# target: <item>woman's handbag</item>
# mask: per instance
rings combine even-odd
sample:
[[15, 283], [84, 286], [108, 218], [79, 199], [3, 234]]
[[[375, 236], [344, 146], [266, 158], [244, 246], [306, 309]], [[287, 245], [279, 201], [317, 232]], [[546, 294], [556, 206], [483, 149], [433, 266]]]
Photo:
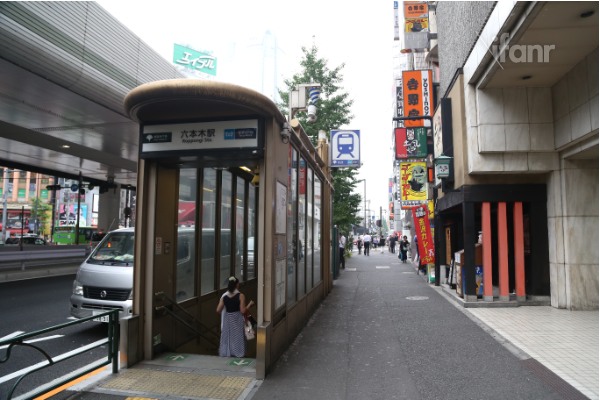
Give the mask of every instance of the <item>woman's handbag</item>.
[[247, 340], [251, 340], [255, 338], [255, 333], [254, 329], [252, 325], [251, 319], [249, 316], [245, 316], [244, 330], [245, 336]]

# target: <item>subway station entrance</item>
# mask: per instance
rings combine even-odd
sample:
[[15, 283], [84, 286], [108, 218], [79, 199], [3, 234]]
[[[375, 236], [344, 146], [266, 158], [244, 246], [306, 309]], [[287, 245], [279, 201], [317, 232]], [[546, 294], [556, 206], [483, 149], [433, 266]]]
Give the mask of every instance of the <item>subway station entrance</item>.
[[165, 352], [218, 355], [221, 320], [216, 307], [231, 275], [240, 279], [240, 291], [257, 305], [250, 310], [257, 321], [257, 338], [246, 342], [246, 357], [255, 357], [257, 378], [264, 378], [269, 369], [300, 331], [316, 307], [332, 288], [331, 255], [331, 182], [326, 164], [327, 144], [323, 139], [316, 150], [297, 120], [287, 121], [271, 100], [255, 91], [235, 85], [211, 81], [189, 80], [168, 80], [145, 84], [131, 91], [124, 101], [129, 116], [140, 124], [140, 143], [135, 234], [136, 250], [134, 270], [134, 316], [122, 323], [126, 365], [132, 365], [142, 360], [150, 360]]

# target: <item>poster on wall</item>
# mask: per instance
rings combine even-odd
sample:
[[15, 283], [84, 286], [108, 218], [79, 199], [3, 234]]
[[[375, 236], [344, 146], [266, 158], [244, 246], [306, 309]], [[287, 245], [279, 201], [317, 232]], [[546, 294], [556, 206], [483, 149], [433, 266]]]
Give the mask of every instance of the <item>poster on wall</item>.
[[286, 221], [287, 199], [287, 189], [285, 185], [277, 181], [276, 196], [276, 204], [275, 215], [276, 219], [275, 223], [276, 227], [275, 232], [277, 234], [286, 234]]
[[276, 277], [275, 288], [275, 309], [279, 308], [285, 304], [286, 285], [285, 284], [286, 259], [284, 258], [276, 261]]
[[412, 207], [412, 212], [415, 230], [418, 241], [418, 245], [420, 261], [419, 260], [420, 265], [432, 264], [435, 263], [435, 253], [433, 240], [429, 220], [429, 214], [427, 205], [420, 205], [422, 206]]
[[400, 163], [400, 195], [401, 205], [404, 210], [427, 202], [428, 198], [427, 197], [428, 188], [427, 183], [428, 178], [426, 162], [424, 161], [409, 161]]

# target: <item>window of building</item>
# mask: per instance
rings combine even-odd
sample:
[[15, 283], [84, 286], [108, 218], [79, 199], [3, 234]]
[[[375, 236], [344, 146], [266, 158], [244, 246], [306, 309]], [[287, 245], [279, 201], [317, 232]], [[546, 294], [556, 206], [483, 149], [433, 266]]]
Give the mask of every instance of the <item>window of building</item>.
[[290, 150], [288, 158], [288, 172], [289, 170], [288, 183], [287, 226], [287, 244], [288, 248], [287, 255], [287, 294], [286, 298], [288, 307], [292, 305], [296, 302], [296, 283], [297, 261], [299, 257], [299, 252], [301, 247], [298, 246], [297, 225], [297, 195], [298, 173], [298, 152], [290, 146]]

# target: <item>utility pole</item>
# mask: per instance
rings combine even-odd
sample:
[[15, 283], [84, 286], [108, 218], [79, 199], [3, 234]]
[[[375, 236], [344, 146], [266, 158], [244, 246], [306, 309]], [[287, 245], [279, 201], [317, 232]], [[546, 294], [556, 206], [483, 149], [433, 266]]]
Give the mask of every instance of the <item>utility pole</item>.
[[77, 212], [76, 219], [75, 240], [75, 244], [79, 246], [79, 236], [80, 216], [81, 202], [82, 180], [82, 174], [80, 170], [77, 188]]
[[6, 233], [7, 213], [7, 202], [6, 195], [3, 191], [2, 203], [3, 207], [2, 222], [2, 233], [1, 242], [4, 243], [6, 239]]

